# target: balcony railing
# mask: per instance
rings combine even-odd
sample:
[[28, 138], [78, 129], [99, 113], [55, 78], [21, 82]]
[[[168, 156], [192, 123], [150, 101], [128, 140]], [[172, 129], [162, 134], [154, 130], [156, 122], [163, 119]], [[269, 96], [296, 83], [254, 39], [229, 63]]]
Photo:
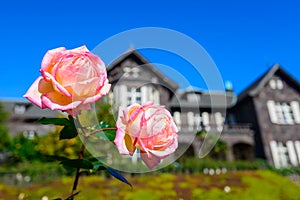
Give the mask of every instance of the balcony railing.
[[[251, 124], [248, 124], [244, 123], [242, 124], [224, 124], [222, 127], [222, 132], [231, 133], [248, 133], [254, 131], [250, 128], [252, 128]], [[205, 130], [205, 127], [203, 126], [190, 126], [186, 124], [184, 124], [180, 126], [180, 131], [183, 133], [193, 133], [193, 134], [198, 131]], [[209, 128], [208, 131], [211, 132], [219, 130], [221, 130], [217, 128], [221, 126], [220, 125], [214, 124], [209, 124]]]

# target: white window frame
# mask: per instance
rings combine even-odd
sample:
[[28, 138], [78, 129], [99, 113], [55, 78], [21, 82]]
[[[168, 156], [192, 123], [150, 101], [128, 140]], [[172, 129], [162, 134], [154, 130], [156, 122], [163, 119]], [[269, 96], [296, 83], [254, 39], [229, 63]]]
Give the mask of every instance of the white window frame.
[[173, 114], [173, 117], [178, 129], [180, 130], [181, 128], [181, 113], [179, 111], [175, 111]]
[[[272, 123], [276, 124], [285, 125], [292, 125], [296, 123], [300, 123], [300, 115], [299, 106], [298, 104], [298, 108], [296, 103], [282, 103], [276, 102], [276, 104], [273, 100], [269, 100], [268, 102], [267, 100], [267, 106], [269, 114], [270, 119]], [[298, 109], [298, 114], [297, 112]]]
[[194, 113], [192, 112], [187, 112], [187, 120], [188, 128], [189, 130], [193, 130], [194, 128], [194, 120], [195, 122], [194, 117]]
[[142, 95], [141, 88], [131, 87], [129, 88], [127, 88], [127, 94], [126, 96], [127, 106], [132, 104], [135, 103], [141, 104], [142, 102]]

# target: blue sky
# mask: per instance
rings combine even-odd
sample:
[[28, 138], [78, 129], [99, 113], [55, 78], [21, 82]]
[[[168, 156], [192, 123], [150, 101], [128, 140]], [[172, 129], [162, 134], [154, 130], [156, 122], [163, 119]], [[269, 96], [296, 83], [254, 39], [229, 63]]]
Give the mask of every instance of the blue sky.
[[[300, 77], [300, 4], [298, 0], [279, 1], [281, 0], [249, 1], [216, 0], [206, 1], [187, 0], [183, 1], [172, 0], [132, 1], [67, 0], [63, 1], [54, 0], [48, 1], [12, 1], [0, 2], [0, 24], [1, 30], [0, 45], [1, 70], [0, 87], [0, 98], [20, 98], [39, 74], [40, 63], [46, 51], [57, 47], [64, 46], [69, 49], [85, 44], [90, 50], [94, 49], [99, 43], [116, 34], [131, 29], [145, 27], [159, 27], [171, 29], [185, 34], [201, 44], [216, 64], [224, 81], [230, 80], [237, 94], [239, 93], [275, 63], [280, 63], [284, 69], [299, 81]], [[205, 88], [202, 82], [190, 75], [188, 71], [183, 69], [184, 62], [173, 58], [169, 55], [143, 51], [143, 55], [151, 62], [164, 64], [180, 70], [189, 80], [191, 84], [201, 88]], [[111, 61], [103, 59], [107, 64]]]

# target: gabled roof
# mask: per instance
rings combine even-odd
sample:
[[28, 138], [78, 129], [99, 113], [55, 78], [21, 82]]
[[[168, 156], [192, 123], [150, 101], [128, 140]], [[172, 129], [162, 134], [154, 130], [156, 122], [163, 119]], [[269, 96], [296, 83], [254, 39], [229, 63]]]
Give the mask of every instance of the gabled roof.
[[241, 101], [247, 97], [253, 97], [259, 94], [264, 87], [270, 80], [275, 74], [279, 74], [284, 77], [291, 83], [297, 87], [300, 92], [300, 86], [299, 82], [284, 70], [282, 68], [279, 64], [275, 64], [266, 72], [259, 78], [248, 87], [242, 92], [240, 93], [238, 97], [238, 101]]
[[130, 48], [124, 53], [110, 64], [108, 65], [107, 69], [108, 73], [112, 70], [122, 62], [131, 57], [133, 57], [137, 59], [141, 64], [145, 64], [159, 79], [174, 91], [178, 88], [178, 84], [174, 82], [168, 78], [163, 74], [152, 64], [134, 48]]

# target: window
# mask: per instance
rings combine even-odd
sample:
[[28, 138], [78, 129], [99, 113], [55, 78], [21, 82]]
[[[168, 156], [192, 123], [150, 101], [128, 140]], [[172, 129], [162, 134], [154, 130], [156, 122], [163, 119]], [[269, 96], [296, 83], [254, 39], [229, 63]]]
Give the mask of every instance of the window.
[[216, 112], [215, 115], [215, 120], [217, 125], [223, 125], [224, 120], [221, 113], [220, 112]]
[[187, 120], [188, 129], [191, 131], [194, 130], [199, 130], [201, 121], [201, 118], [199, 113], [195, 113], [190, 111], [191, 112], [187, 112], [186, 114]]
[[209, 116], [208, 112], [203, 112], [202, 115], [202, 124], [205, 130], [207, 131], [211, 130], [210, 129], [209, 122], [210, 124], [209, 120]]
[[122, 75], [125, 77], [133, 76], [135, 78], [139, 77], [139, 75], [140, 69], [136, 67], [130, 68], [132, 67], [124, 67], [123, 70], [124, 74]]
[[270, 87], [275, 90], [275, 89], [282, 90], [284, 86], [282, 80], [278, 79], [274, 80], [276, 79], [271, 79], [269, 82]]
[[277, 90], [278, 88], [279, 90], [283, 89], [283, 84], [282, 80], [278, 79], [276, 82], [277, 86]]
[[132, 87], [133, 88], [127, 88], [127, 105], [132, 105], [130, 104], [136, 103], [141, 104], [141, 90], [140, 88], [136, 88]]
[[160, 94], [158, 90], [151, 86], [147, 86], [145, 85], [141, 87], [141, 102], [144, 103], [148, 101], [151, 101], [155, 104], [160, 104]]
[[31, 130], [27, 130], [29, 131], [24, 131], [23, 134], [23, 136], [31, 140], [34, 139], [35, 135], [36, 135], [35, 131]]
[[181, 128], [181, 113], [179, 111], [175, 111], [173, 115], [175, 123], [176, 123], [178, 129], [180, 130]]
[[270, 99], [267, 103], [267, 105], [269, 113], [270, 118], [272, 123], [279, 124], [289, 124], [291, 125], [296, 123], [300, 123], [300, 116], [299, 103], [296, 101], [294, 101], [290, 103], [283, 103], [275, 102], [271, 100]]
[[26, 109], [25, 105], [20, 105], [18, 104], [14, 106], [14, 113], [18, 115], [21, 115], [25, 113]]
[[294, 143], [296, 152], [298, 157], [299, 163], [300, 165], [300, 141], [295, 141]]
[[300, 112], [299, 103], [296, 101], [292, 101], [290, 104], [293, 114], [295, 122], [295, 123], [300, 124]]
[[274, 81], [273, 79], [269, 81], [269, 84], [272, 89], [276, 89], [276, 84], [275, 79]]
[[201, 122], [201, 118], [199, 113], [195, 113], [194, 116], [194, 120], [196, 128], [199, 129], [200, 124]]
[[276, 104], [276, 112], [278, 120], [279, 123], [282, 124], [294, 124], [293, 116], [293, 112], [292, 114], [290, 106], [286, 103], [281, 103], [283, 104], [277, 103]]
[[222, 131], [223, 128], [224, 118], [223, 118], [221, 113], [219, 112], [217, 112], [213, 115], [215, 115], [215, 121], [217, 126], [217, 130], [220, 131]]
[[189, 102], [193, 102], [197, 103], [198, 102], [199, 104], [200, 100], [200, 95], [198, 94], [193, 93], [189, 93], [188, 95], [187, 93], [187, 101]]
[[194, 128], [194, 113], [192, 112], [188, 112], [187, 114], [187, 118], [188, 128], [189, 130], [193, 130]]
[[292, 165], [294, 166], [298, 166], [299, 164], [298, 159], [300, 156], [299, 141], [287, 141], [286, 143], [284, 142], [277, 142], [273, 140], [274, 141], [270, 141], [270, 146], [274, 164], [276, 168], [287, 167]]

